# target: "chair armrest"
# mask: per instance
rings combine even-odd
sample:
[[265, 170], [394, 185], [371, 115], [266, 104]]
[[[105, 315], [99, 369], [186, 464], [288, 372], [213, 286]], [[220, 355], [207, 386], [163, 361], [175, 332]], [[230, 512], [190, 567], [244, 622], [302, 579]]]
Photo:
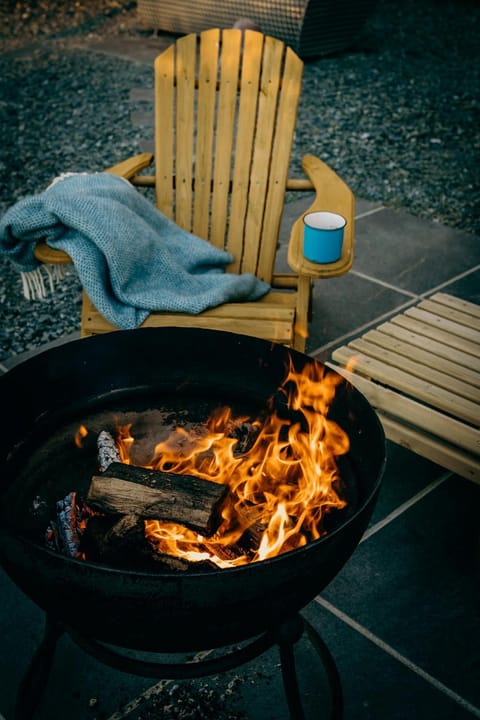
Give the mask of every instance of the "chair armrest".
[[72, 264], [72, 259], [68, 254], [62, 250], [57, 250], [48, 246], [46, 242], [39, 242], [34, 248], [33, 252], [36, 259], [41, 262], [47, 264]]
[[[125, 160], [105, 170], [104, 172], [122, 177], [128, 180], [132, 179], [139, 171], [147, 167], [152, 163], [153, 157], [153, 153], [140, 153]], [[65, 251], [52, 249], [44, 242], [39, 242], [34, 249], [34, 254], [37, 260], [44, 263], [53, 264], [68, 264], [72, 262], [70, 257]]]
[[146, 168], [153, 162], [153, 153], [140, 153], [125, 160], [105, 170], [106, 173], [117, 175], [129, 180], [135, 176], [137, 172]]
[[354, 210], [355, 204], [354, 195], [346, 183], [323, 161], [313, 156], [305, 156], [302, 161], [302, 167], [314, 186], [316, 196], [312, 204], [306, 212], [321, 211], [329, 211], [343, 215], [348, 220], [345, 228], [342, 255], [338, 261], [330, 263], [315, 263], [306, 259], [303, 254], [303, 215], [295, 221], [291, 231], [288, 252], [288, 264], [298, 275], [314, 278], [336, 277], [345, 273], [352, 267], [354, 255]]

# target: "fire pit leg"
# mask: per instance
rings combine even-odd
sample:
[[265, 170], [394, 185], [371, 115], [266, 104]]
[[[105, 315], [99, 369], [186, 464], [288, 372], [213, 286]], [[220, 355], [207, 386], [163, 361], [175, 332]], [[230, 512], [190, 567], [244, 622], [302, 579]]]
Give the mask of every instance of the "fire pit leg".
[[331, 720], [341, 720], [343, 716], [343, 695], [340, 676], [334, 659], [329, 649], [319, 634], [312, 625], [304, 619], [305, 629], [310, 641], [321, 659], [328, 679], [332, 700], [332, 705]]
[[318, 633], [305, 619], [298, 615], [285, 622], [273, 633], [266, 633], [245, 647], [220, 658], [195, 663], [167, 664], [142, 662], [115, 652], [91, 639], [86, 639], [67, 628], [59, 621], [47, 614], [43, 639], [34, 654], [20, 685], [17, 697], [15, 712], [15, 720], [32, 720], [46, 686], [53, 662], [57, 641], [66, 631], [81, 648], [109, 666], [146, 677], [180, 678], [185, 679], [204, 676], [236, 667], [256, 657], [276, 643], [279, 647], [283, 683], [291, 720], [306, 720], [299, 691], [295, 661], [294, 647], [305, 631], [310, 641], [321, 660], [329, 682], [332, 698], [332, 708], [329, 720], [340, 720], [343, 716], [343, 705], [341, 683], [335, 662], [328, 648]]
[[30, 662], [29, 666], [21, 682], [17, 695], [15, 711], [15, 720], [30, 720], [33, 716], [43, 694], [53, 662], [57, 641], [64, 631], [63, 625], [47, 613], [46, 617], [44, 635]]
[[291, 720], [304, 720], [305, 718], [299, 691], [295, 664], [294, 647], [295, 643], [299, 640], [303, 633], [303, 620], [298, 614], [297, 616], [283, 624], [280, 628], [278, 634], [278, 643], [280, 655], [282, 675], [286, 698], [290, 714]]
[[313, 627], [299, 615], [298, 615], [282, 625], [278, 632], [278, 643], [280, 654], [282, 675], [286, 698], [290, 714], [291, 720], [306, 720], [301, 700], [301, 695], [299, 689], [295, 664], [294, 645], [301, 637], [305, 629], [314, 648], [321, 660], [328, 678], [332, 700], [331, 720], [340, 720], [343, 716], [343, 701], [340, 677], [334, 660], [327, 646]]

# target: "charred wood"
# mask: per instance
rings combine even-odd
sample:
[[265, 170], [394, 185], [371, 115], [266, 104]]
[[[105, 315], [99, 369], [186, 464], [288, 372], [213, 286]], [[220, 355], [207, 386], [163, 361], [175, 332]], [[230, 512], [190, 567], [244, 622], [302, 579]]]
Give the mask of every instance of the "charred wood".
[[47, 528], [45, 538], [47, 547], [59, 551], [69, 557], [76, 558], [81, 557], [81, 548], [80, 550], [82, 536], [88, 514], [84, 510], [81, 503], [77, 505], [77, 496], [75, 492], [72, 492], [56, 503], [56, 517], [52, 520]]
[[190, 563], [180, 558], [158, 553], [145, 536], [143, 519], [133, 514], [119, 517], [98, 515], [91, 518], [88, 523], [82, 541], [82, 548], [88, 560], [108, 564], [114, 567], [130, 568], [137, 569], [141, 568], [184, 572], [189, 569]]
[[97, 453], [99, 470], [102, 472], [106, 471], [112, 462], [120, 462], [120, 455], [113, 436], [108, 431], [101, 431], [98, 436], [97, 441]]
[[123, 565], [127, 564], [134, 558], [141, 554], [146, 547], [143, 522], [135, 516], [125, 516], [121, 518], [114, 516], [97, 515], [89, 519], [82, 541], [82, 548], [88, 560], [118, 565], [120, 560]]
[[234, 455], [244, 454], [251, 450], [260, 432], [260, 427], [250, 422], [244, 422], [234, 428], [229, 434], [229, 437], [237, 440], [234, 450]]

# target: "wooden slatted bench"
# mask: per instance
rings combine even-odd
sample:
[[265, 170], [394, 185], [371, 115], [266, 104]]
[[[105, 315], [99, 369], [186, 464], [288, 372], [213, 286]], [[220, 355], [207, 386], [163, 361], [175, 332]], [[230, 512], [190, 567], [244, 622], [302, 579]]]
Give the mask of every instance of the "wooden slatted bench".
[[362, 392], [376, 410], [384, 427], [387, 438], [466, 478], [480, 483], [480, 306], [443, 293], [437, 293], [334, 351], [328, 365], [343, 375]]

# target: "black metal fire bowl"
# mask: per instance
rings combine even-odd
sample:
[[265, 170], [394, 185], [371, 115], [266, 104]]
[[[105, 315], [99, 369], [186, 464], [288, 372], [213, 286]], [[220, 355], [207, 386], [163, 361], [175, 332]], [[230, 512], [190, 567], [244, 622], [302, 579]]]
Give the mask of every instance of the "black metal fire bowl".
[[[352, 446], [346, 460], [354, 478], [356, 502], [339, 525], [321, 539], [273, 559], [229, 569], [185, 573], [123, 570], [92, 562], [70, 559], [45, 547], [42, 536], [33, 536], [27, 510], [35, 496], [42, 493], [39, 477], [51, 483], [48, 460], [38, 473], [26, 474], [27, 465], [50, 436], [64, 425], [108, 408], [153, 407], [168, 400], [229, 403], [254, 408], [262, 406], [283, 381], [290, 354], [297, 370], [314, 361], [307, 356], [255, 338], [215, 331], [178, 328], [162, 328], [119, 332], [80, 340], [46, 351], [18, 365], [0, 379], [0, 389], [3, 405], [0, 451], [1, 480], [0, 485], [0, 559], [8, 575], [38, 606], [84, 636], [128, 648], [159, 652], [175, 652], [214, 648], [247, 639], [276, 627], [303, 608], [332, 580], [353, 553], [371, 517], [381, 483], [385, 461], [385, 439], [381, 424], [365, 397], [345, 382], [339, 386], [329, 415], [347, 431]], [[62, 480], [74, 474], [74, 466], [66, 462]]]

